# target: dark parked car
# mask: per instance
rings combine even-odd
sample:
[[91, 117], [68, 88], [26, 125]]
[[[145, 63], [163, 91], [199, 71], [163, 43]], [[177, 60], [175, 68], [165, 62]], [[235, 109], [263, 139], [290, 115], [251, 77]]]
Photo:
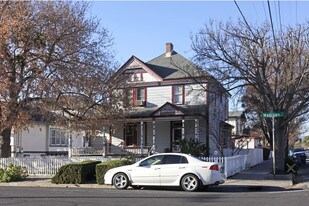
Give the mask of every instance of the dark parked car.
[[303, 148], [293, 148], [295, 149], [291, 149], [291, 155], [294, 160], [300, 165], [304, 164], [305, 166], [306, 162], [306, 150]]

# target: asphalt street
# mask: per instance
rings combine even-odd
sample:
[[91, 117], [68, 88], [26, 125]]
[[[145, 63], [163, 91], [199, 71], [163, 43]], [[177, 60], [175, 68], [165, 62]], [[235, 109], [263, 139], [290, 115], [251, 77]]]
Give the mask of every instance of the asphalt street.
[[247, 205], [254, 206], [265, 206], [272, 205], [289, 206], [294, 205], [303, 206], [308, 205], [309, 191], [305, 190], [270, 191], [237, 192], [237, 190], [228, 192], [216, 191], [211, 190], [207, 191], [195, 192], [193, 193], [167, 189], [160, 189], [126, 190], [122, 190], [91, 188], [49, 188], [27, 187], [0, 187], [0, 206], [56, 206], [87, 206], [91, 205], [94, 206], [98, 205], [111, 206], [133, 205], [140, 206], [156, 206], [160, 205], [179, 206], [184, 206], [188, 205], [192, 206], [199, 205], [207, 205], [216, 206], [220, 205], [231, 206]]
[[269, 172], [271, 165], [271, 159], [227, 179], [226, 183], [222, 185], [211, 187], [206, 190], [197, 192], [185, 192], [177, 188], [145, 188], [141, 190], [135, 190], [131, 189], [125, 190], [117, 190], [110, 186], [106, 185], [99, 185], [94, 182], [80, 185], [68, 184], [55, 185], [50, 182], [50, 177], [45, 177], [31, 176], [26, 181], [7, 183], [0, 183], [0, 206], [83, 206], [95, 205], [114, 206], [130, 205], [156, 206], [160, 205], [177, 206], [184, 206], [205, 205], [216, 206], [220, 205], [229, 206], [243, 205], [258, 206], [278, 205], [283, 206], [296, 206], [308, 205], [309, 195], [309, 163], [307, 159], [307, 166], [300, 167], [294, 186], [290, 179], [269, 178]]

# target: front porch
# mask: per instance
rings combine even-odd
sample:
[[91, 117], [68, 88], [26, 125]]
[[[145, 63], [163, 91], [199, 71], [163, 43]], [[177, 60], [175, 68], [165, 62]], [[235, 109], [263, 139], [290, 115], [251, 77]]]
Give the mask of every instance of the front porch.
[[135, 112], [131, 112], [125, 122], [112, 127], [104, 127], [99, 144], [98, 141], [90, 140], [89, 148], [74, 148], [72, 154], [73, 155], [102, 155], [106, 156], [115, 155], [147, 156], [151, 153], [160, 152], [178, 152], [177, 142], [181, 139], [195, 139], [207, 144], [207, 128], [205, 112], [205, 106], [176, 106], [167, 102], [166, 104], [159, 108], [144, 108], [140, 109]]

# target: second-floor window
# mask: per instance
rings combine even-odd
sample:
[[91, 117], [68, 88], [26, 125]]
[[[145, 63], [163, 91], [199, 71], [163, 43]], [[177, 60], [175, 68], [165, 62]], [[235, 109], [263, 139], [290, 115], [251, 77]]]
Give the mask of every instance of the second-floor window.
[[147, 92], [146, 88], [142, 87], [144, 88], [134, 88], [133, 93], [134, 106], [146, 106], [146, 90]]
[[182, 85], [174, 85], [172, 91], [172, 103], [175, 104], [184, 104], [184, 86]]

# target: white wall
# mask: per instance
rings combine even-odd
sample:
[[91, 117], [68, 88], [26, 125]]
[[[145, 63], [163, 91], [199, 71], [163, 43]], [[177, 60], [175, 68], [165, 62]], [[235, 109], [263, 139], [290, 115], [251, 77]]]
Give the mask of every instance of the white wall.
[[153, 76], [148, 73], [143, 73], [143, 81], [146, 82], [150, 82], [157, 81], [159, 80], [153, 77]]
[[172, 86], [162, 86], [160, 87], [148, 87], [147, 90], [147, 107], [159, 107], [166, 103], [167, 102], [172, 102]]
[[[23, 130], [20, 131], [14, 134], [13, 135], [14, 145], [11, 141], [11, 145], [13, 144], [15, 148], [14, 151], [17, 152], [21, 152], [21, 149], [22, 150], [24, 154], [31, 154], [31, 156], [44, 154], [48, 152], [59, 152], [68, 151], [68, 146], [58, 147], [56, 146], [50, 147], [49, 128], [50, 128], [47, 124], [37, 123], [27, 129]], [[72, 146], [75, 147], [82, 147], [83, 145], [83, 139], [84, 133], [82, 132], [72, 132]]]
[[34, 127], [30, 127], [26, 130], [23, 130], [21, 131], [19, 136], [21, 145], [20, 145], [23, 149], [23, 151], [47, 151], [47, 126], [43, 124], [36, 124], [32, 126]]
[[206, 94], [205, 90], [201, 85], [197, 84], [194, 84], [190, 85], [186, 85], [185, 88], [185, 104], [192, 105], [206, 104]]

